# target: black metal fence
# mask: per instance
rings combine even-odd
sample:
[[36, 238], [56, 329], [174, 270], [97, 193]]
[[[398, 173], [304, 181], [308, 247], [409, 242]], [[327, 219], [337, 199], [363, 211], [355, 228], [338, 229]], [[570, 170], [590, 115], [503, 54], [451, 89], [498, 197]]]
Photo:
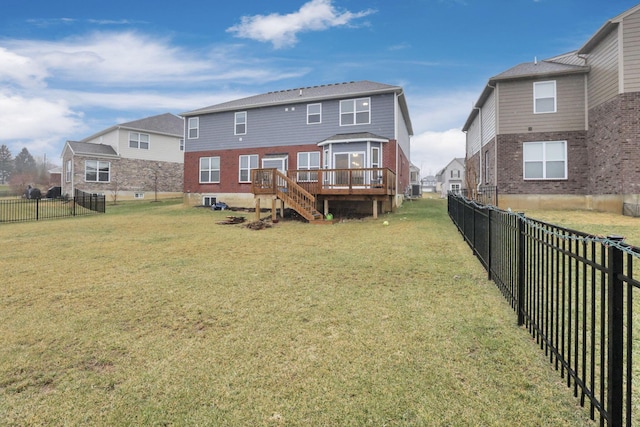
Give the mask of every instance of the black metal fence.
[[5, 222], [17, 222], [34, 221], [48, 219], [88, 215], [96, 213], [104, 213], [106, 204], [104, 195], [91, 194], [79, 190], [75, 190], [73, 199], [67, 198], [47, 199], [43, 198], [37, 199], [12, 199], [0, 200], [0, 223]]
[[640, 282], [636, 279], [640, 265], [640, 248], [625, 244], [619, 236], [598, 237], [528, 218], [521, 214], [497, 209], [493, 206], [481, 205], [462, 196], [450, 193], [448, 197], [448, 211], [450, 217], [488, 273], [489, 279], [493, 280], [517, 313], [518, 324], [526, 327], [555, 368], [580, 400], [582, 406], [588, 406], [592, 420], [598, 415], [602, 426], [640, 425], [640, 403], [633, 393], [640, 375], [640, 365], [634, 364], [633, 355], [640, 343], [634, 343], [633, 332], [640, 327], [640, 320], [633, 312], [639, 308], [634, 296], [640, 286]]
[[498, 206], [498, 186], [480, 186], [482, 187], [471, 189], [461, 189], [460, 192], [463, 196], [484, 205], [489, 205]]

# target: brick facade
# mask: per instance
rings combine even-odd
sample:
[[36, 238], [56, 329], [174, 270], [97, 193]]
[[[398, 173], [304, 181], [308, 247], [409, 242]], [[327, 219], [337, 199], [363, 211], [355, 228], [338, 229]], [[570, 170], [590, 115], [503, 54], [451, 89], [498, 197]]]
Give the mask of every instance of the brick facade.
[[[589, 169], [586, 139], [587, 131], [570, 131], [568, 132], [553, 132], [497, 135], [496, 139], [497, 147], [497, 164], [501, 165], [496, 170], [496, 181], [501, 194], [559, 194], [582, 195], [586, 193], [588, 184]], [[567, 160], [568, 174], [567, 179], [557, 180], [523, 180], [523, 143], [535, 141], [567, 141]]]
[[606, 194], [640, 194], [640, 92], [622, 94], [594, 108], [589, 111], [588, 150], [590, 154], [590, 164], [589, 189], [590, 193], [595, 195]]

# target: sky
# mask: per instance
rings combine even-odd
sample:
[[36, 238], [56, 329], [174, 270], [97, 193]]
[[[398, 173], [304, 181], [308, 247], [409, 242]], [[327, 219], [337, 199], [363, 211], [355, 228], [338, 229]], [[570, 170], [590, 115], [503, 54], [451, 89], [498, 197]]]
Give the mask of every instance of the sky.
[[351, 81], [367, 80], [404, 87], [414, 132], [411, 143], [411, 162], [421, 169], [421, 176], [434, 175], [455, 157], [465, 157], [465, 134], [460, 130], [489, 78], [525, 61], [541, 60], [578, 49], [607, 21], [637, 4], [637, 0], [262, 0], [225, 1], [195, 0], [185, 3], [162, 0], [147, 1], [3, 0], [0, 15], [0, 145], [7, 145], [15, 157], [25, 146], [34, 157], [58, 164], [66, 140], [80, 140], [117, 124], [168, 112], [176, 114], [240, 98], [272, 91]]

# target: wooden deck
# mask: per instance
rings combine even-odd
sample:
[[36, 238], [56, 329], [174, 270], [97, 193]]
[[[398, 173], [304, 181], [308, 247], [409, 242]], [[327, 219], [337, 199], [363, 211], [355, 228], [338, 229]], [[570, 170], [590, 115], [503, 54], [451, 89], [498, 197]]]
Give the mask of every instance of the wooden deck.
[[[365, 169], [331, 169], [309, 170], [293, 170], [287, 171], [287, 177], [293, 182], [313, 196], [392, 196], [396, 194], [396, 178], [394, 173], [386, 168], [367, 168]], [[278, 180], [276, 176], [276, 169], [253, 169], [252, 193], [256, 195], [275, 195], [278, 191]]]

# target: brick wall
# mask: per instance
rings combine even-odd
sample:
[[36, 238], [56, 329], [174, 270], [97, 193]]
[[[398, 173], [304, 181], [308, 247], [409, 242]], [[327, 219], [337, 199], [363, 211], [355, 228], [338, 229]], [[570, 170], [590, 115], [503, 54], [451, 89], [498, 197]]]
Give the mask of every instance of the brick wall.
[[597, 106], [589, 111], [588, 149], [590, 154], [590, 164], [589, 189], [590, 193], [595, 195], [608, 194], [640, 194], [640, 92], [622, 94], [611, 100]]
[[[497, 162], [500, 166], [496, 171], [497, 185], [501, 194], [568, 194], [573, 195], [586, 194], [588, 186], [589, 163], [586, 138], [587, 131], [573, 131], [569, 132], [559, 132], [533, 133], [499, 135], [496, 137], [497, 149]], [[568, 179], [564, 180], [523, 180], [523, 155], [522, 150], [523, 142], [542, 141], [560, 141], [567, 140]]]

